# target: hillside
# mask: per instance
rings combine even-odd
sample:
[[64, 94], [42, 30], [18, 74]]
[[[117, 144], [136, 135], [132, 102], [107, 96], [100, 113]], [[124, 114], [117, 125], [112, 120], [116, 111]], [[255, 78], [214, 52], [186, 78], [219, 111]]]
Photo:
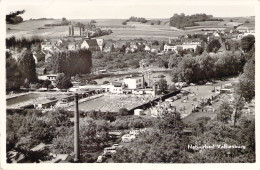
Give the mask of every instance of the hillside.
[[[174, 27], [169, 27], [169, 19], [148, 19], [148, 23], [133, 22], [129, 22], [125, 25], [121, 25], [124, 19], [96, 19], [95, 25], [103, 29], [110, 29], [114, 32], [112, 34], [101, 37], [107, 39], [131, 39], [138, 38], [149, 39], [168, 40], [168, 37], [181, 35], [186, 34], [199, 33], [203, 33], [202, 29], [203, 30], [222, 30], [226, 28], [240, 25], [243, 26], [255, 27], [255, 18], [250, 18], [238, 17], [236, 18], [223, 18], [222, 17], [223, 21], [213, 21], [197, 22], [198, 26], [189, 27], [185, 27], [185, 30], [181, 30]], [[62, 26], [46, 27], [43, 25], [48, 24], [58, 23], [62, 20], [33, 20], [27, 21], [16, 25], [7, 24], [7, 37], [13, 36], [20, 37], [30, 37], [35, 36], [52, 37], [63, 36], [68, 34], [68, 26]], [[85, 24], [90, 22], [90, 19], [79, 19], [77, 20], [69, 20], [73, 23], [80, 22]], [[158, 20], [161, 21], [159, 25], [156, 24], [152, 25], [151, 23]], [[79, 30], [75, 29], [75, 34], [78, 34]], [[249, 21], [249, 24], [244, 22]], [[229, 21], [232, 20], [232, 22]]]

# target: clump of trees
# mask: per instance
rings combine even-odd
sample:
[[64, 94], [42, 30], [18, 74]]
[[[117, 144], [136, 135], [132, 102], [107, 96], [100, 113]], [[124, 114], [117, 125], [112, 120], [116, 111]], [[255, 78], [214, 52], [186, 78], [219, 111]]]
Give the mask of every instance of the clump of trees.
[[[41, 143], [50, 144], [55, 136], [57, 135], [55, 128], [59, 127], [62, 125], [69, 125], [68, 112], [60, 110], [58, 111], [53, 111], [47, 112], [43, 114], [41, 111], [29, 110], [16, 111], [8, 110], [7, 113], [7, 139], [6, 137], [7, 143], [7, 153], [10, 151], [17, 151], [18, 153], [17, 158], [22, 154], [25, 156], [24, 161], [35, 162], [43, 161], [51, 159], [50, 152], [50, 150], [46, 149], [39, 151], [33, 151], [30, 149]], [[9, 162], [11, 161], [10, 156], [12, 155], [7, 154], [7, 161]]]
[[139, 146], [137, 147], [123, 147], [118, 149], [116, 154], [114, 154], [112, 158], [114, 162], [121, 163], [133, 163], [131, 162], [140, 163], [153, 163], [157, 162], [172, 163], [177, 162], [181, 163], [188, 162], [187, 156], [185, 153], [186, 142], [185, 137], [182, 136], [181, 133], [184, 127], [180, 117], [180, 113], [167, 113], [162, 119], [158, 119], [154, 126], [153, 130], [140, 135], [139, 139], [138, 139], [131, 144], [131, 146]]
[[71, 24], [71, 21], [69, 21], [64, 17], [62, 18], [60, 23], [52, 24], [45, 24], [44, 26], [48, 27], [53, 26], [66, 26]]
[[32, 52], [28, 51], [24, 51], [26, 52], [23, 52], [21, 57], [18, 60], [18, 68], [22, 74], [22, 79], [23, 81], [27, 81], [27, 83], [36, 83], [38, 79], [36, 73], [35, 60], [34, 60]]
[[71, 77], [63, 73], [59, 73], [57, 76], [56, 80], [55, 81], [56, 87], [60, 89], [67, 89], [73, 87], [73, 85], [70, 80], [71, 78]]
[[244, 37], [241, 39], [241, 47], [245, 52], [249, 52], [254, 46], [255, 42], [255, 36], [253, 35], [249, 35]]
[[37, 37], [33, 37], [30, 39], [23, 38], [19, 39], [17, 39], [13, 36], [9, 38], [6, 38], [6, 47], [7, 49], [14, 48], [12, 49], [17, 48], [19, 49], [17, 50], [21, 50], [23, 48], [32, 49], [30, 48], [34, 45], [39, 45], [43, 40], [41, 38]]
[[202, 14], [186, 15], [183, 13], [179, 15], [178, 14], [174, 14], [170, 19], [170, 26], [176, 27], [180, 29], [184, 29], [185, 27], [198, 26], [200, 25], [194, 22], [212, 21], [223, 21], [223, 19], [222, 19], [213, 18], [213, 16], [204, 14]]
[[24, 14], [25, 10], [18, 10], [20, 11], [11, 12], [10, 14], [6, 15], [6, 23], [9, 24], [17, 24], [23, 22], [23, 18], [20, 16], [18, 15]]
[[220, 49], [221, 45], [218, 39], [216, 39], [212, 40], [208, 45], [207, 48], [207, 52], [214, 52], [215, 53]]
[[136, 17], [132, 16], [127, 20], [133, 22], [137, 22], [146, 23], [147, 21], [145, 18], [141, 17]]
[[145, 23], [149, 20], [144, 19], [146, 18], [141, 17], [137, 17], [131, 16], [130, 18], [122, 22], [122, 25], [126, 25], [128, 21], [129, 22], [138, 22]]
[[246, 58], [245, 55], [244, 55], [239, 52], [231, 53], [233, 52], [227, 52], [222, 54], [218, 54], [214, 56], [209, 56], [207, 53], [206, 55], [202, 54], [202, 55], [195, 58], [191, 57], [183, 57], [181, 61], [179, 62], [177, 67], [173, 68], [172, 74], [173, 76], [173, 80], [174, 82], [183, 81], [189, 83], [196, 83], [201, 80], [208, 80], [214, 78], [220, 78], [224, 77], [237, 75], [241, 72], [243, 71], [243, 67], [246, 62]]
[[18, 68], [18, 64], [14, 58], [12, 58], [11, 54], [8, 52], [6, 52], [6, 90], [9, 91], [14, 90], [18, 90], [23, 83], [22, 74], [22, 73]]
[[239, 77], [239, 82], [237, 85], [236, 90], [237, 94], [238, 94], [244, 98], [247, 102], [250, 102], [255, 96], [255, 56], [251, 56], [253, 57], [245, 64], [243, 71], [243, 75], [242, 73]]
[[52, 68], [55, 73], [64, 73], [67, 75], [73, 76], [77, 74], [86, 74], [90, 73], [92, 65], [92, 54], [90, 50], [83, 49], [76, 51], [72, 51], [57, 53], [55, 57], [54, 59], [53, 57], [53, 68]]

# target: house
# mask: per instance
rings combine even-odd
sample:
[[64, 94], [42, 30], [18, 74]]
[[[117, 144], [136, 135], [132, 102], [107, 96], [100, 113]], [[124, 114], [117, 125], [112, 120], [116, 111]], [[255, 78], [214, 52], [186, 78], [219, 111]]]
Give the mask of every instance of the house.
[[46, 68], [36, 68], [36, 71], [37, 75], [45, 75], [47, 72]]
[[151, 49], [147, 44], [144, 49], [146, 52], [150, 52], [151, 50]]
[[165, 44], [164, 47], [164, 51], [176, 51], [176, 49], [177, 49], [175, 45], [171, 44]]
[[128, 89], [133, 89], [144, 88], [144, 80], [143, 76], [132, 76], [128, 77], [123, 80], [124, 82], [124, 83]]
[[255, 29], [254, 28], [249, 26], [242, 25], [238, 27], [235, 29], [242, 33], [255, 33]]
[[49, 62], [47, 61], [51, 59], [53, 55], [48, 51], [45, 55], [45, 62]]
[[106, 84], [102, 85], [101, 84], [101, 88], [106, 92], [109, 92], [115, 94], [122, 94], [123, 92], [123, 84], [120, 82], [113, 82], [111, 83]]
[[45, 61], [45, 57], [44, 53], [43, 53], [40, 51], [34, 51], [33, 53], [33, 57], [35, 61], [36, 64], [41, 61]]
[[150, 67], [149, 66], [147, 59], [142, 59], [139, 63], [140, 68]]
[[38, 103], [37, 106], [37, 108], [41, 108], [39, 109], [45, 108], [49, 108], [55, 106], [58, 101], [59, 100], [54, 100], [48, 101], [50, 100], [46, 101], [41, 102], [43, 103]]
[[122, 142], [127, 143], [131, 142], [137, 137], [134, 135], [126, 134], [122, 136]]
[[169, 44], [171, 44], [175, 42], [180, 40], [180, 38], [176, 36], [174, 37], [170, 37], [169, 40]]
[[57, 74], [49, 74], [51, 75], [46, 75], [47, 79], [51, 81], [52, 85], [54, 85], [54, 83], [57, 77]]
[[52, 46], [51, 42], [47, 41], [45, 41], [41, 43], [41, 50], [50, 50], [51, 49], [53, 45]]
[[72, 51], [76, 50], [76, 43], [74, 42], [70, 42], [68, 45], [68, 50]]
[[96, 51], [101, 50], [98, 44], [96, 39], [85, 39], [81, 44], [81, 49], [88, 49], [94, 51]]
[[220, 32], [223, 34], [232, 34], [235, 30], [232, 28], [227, 28], [222, 31]]
[[60, 39], [58, 39], [56, 43], [58, 47], [59, 46], [61, 45], [63, 41]]
[[108, 41], [106, 43], [105, 41], [104, 48], [102, 50], [105, 52], [111, 52], [112, 48], [114, 47], [115, 48], [114, 44], [112, 43], [114, 42]]
[[103, 48], [104, 40], [102, 39], [96, 39], [98, 45], [101, 51], [103, 50]]
[[213, 35], [214, 37], [218, 37], [219, 39], [220, 35], [218, 32], [214, 32]]

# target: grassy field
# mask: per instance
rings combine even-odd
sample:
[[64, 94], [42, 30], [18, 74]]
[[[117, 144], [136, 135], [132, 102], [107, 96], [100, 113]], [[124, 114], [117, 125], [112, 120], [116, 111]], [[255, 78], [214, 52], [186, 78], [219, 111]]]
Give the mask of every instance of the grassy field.
[[[152, 22], [159, 19], [149, 19], [147, 23], [129, 22], [125, 25], [122, 25], [122, 22], [126, 19], [95, 19], [96, 23], [94, 24], [102, 29], [110, 29], [114, 32], [112, 34], [100, 37], [106, 39], [129, 39], [142, 38], [148, 40], [152, 39], [163, 40], [168, 40], [169, 37], [195, 33], [203, 33], [202, 29], [207, 30], [222, 30], [229, 27], [237, 26], [243, 24], [246, 26], [254, 27], [255, 23], [254, 18], [228, 18], [224, 18], [223, 17], [224, 21], [214, 21], [198, 22], [200, 26], [190, 27], [186, 28], [186, 30], [180, 30], [174, 27], [169, 27], [169, 19], [165, 18], [166, 19], [160, 19], [162, 24], [158, 25], [151, 25], [151, 21]], [[30, 21], [26, 21], [20, 24], [14, 25], [7, 24], [7, 37], [15, 36], [19, 38], [20, 37], [31, 37], [35, 36], [50, 37], [56, 37], [68, 35], [69, 26], [65, 26], [45, 27], [45, 24], [59, 23], [62, 20], [34, 20]], [[74, 19], [76, 20], [71, 20], [73, 23], [80, 22], [85, 24], [90, 22], [90, 19]], [[79, 34], [78, 28], [75, 28], [75, 35]], [[245, 24], [245, 21], [249, 21], [250, 22]], [[230, 22], [231, 19], [234, 21]]]

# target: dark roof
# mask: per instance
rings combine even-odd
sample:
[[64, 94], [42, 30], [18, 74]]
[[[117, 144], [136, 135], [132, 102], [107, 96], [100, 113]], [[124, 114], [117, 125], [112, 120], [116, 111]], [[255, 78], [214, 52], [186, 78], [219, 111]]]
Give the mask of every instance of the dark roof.
[[113, 85], [116, 87], [121, 87], [122, 85], [122, 83], [120, 82], [112, 82], [112, 86]]
[[98, 46], [97, 41], [94, 39], [88, 39], [90, 40], [85, 40], [88, 44], [90, 46]]
[[45, 74], [46, 72], [46, 68], [36, 68], [36, 73], [39, 74]]
[[36, 56], [36, 57], [38, 61], [43, 61], [45, 59], [45, 55], [41, 52], [37, 51], [37, 53], [36, 51], [34, 55]]

